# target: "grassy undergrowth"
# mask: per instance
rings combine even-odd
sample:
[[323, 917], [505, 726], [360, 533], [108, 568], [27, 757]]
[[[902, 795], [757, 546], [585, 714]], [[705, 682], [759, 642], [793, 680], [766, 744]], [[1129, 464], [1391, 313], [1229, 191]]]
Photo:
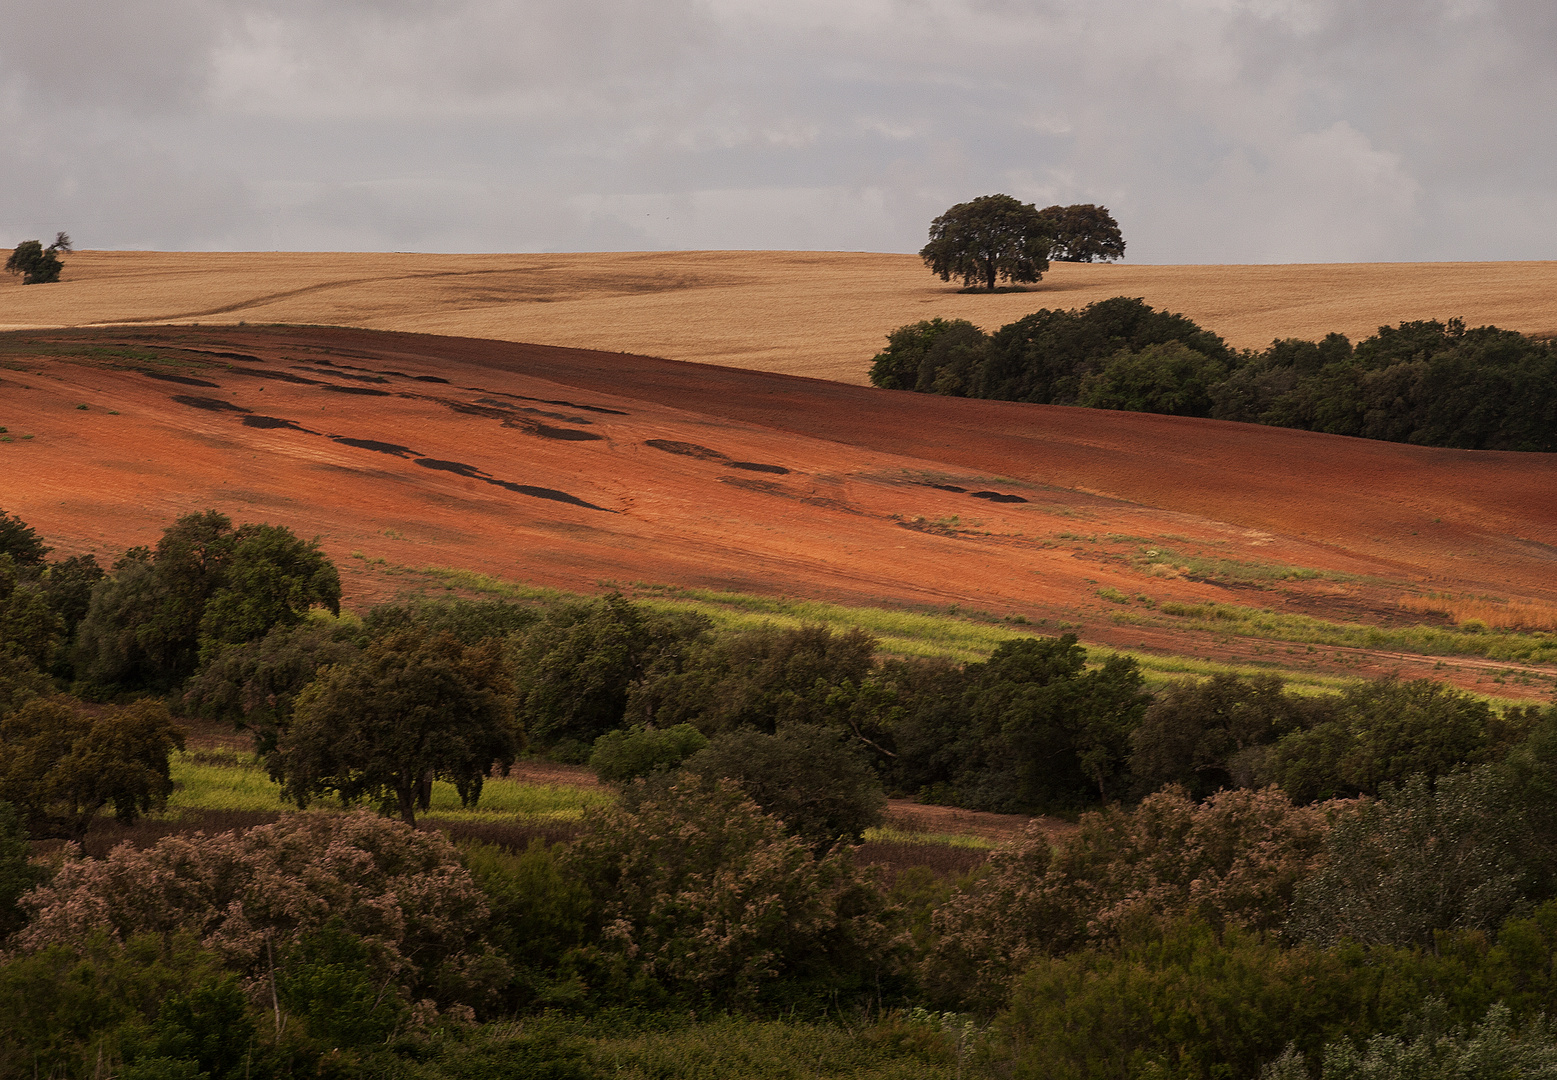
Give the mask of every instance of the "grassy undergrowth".
[[[1394, 650], [1432, 656], [1474, 656], [1501, 661], [1531, 663], [1557, 663], [1557, 635], [1486, 630], [1478, 628], [1460, 629], [1421, 625], [1383, 627], [1353, 623], [1337, 623], [1305, 615], [1235, 605], [1163, 603], [1153, 612], [1119, 612], [1112, 615], [1115, 622], [1154, 625], [1168, 625], [1209, 632], [1268, 639], [1298, 644]], [[1171, 621], [1158, 617], [1158, 613], [1171, 617]]]
[[988, 851], [998, 845], [988, 838], [972, 835], [951, 833], [935, 833], [903, 830], [888, 826], [868, 828], [862, 837], [866, 842], [895, 843], [944, 846]]
[[[431, 821], [474, 821], [499, 816], [510, 822], [529, 825], [544, 825], [577, 821], [588, 807], [608, 803], [612, 796], [597, 789], [564, 785], [525, 783], [496, 776], [485, 783], [476, 807], [462, 807], [453, 785], [440, 782], [434, 784], [431, 806], [421, 817]], [[253, 758], [234, 755], [231, 761], [197, 760], [197, 754], [175, 754], [170, 771], [176, 787], [165, 812], [173, 817], [190, 810], [230, 810], [276, 812], [295, 810], [295, 805], [282, 800], [280, 788]], [[339, 809], [334, 800], [326, 799], [312, 804], [319, 809]]]
[[678, 1080], [796, 1080], [807, 1077], [859, 1080], [933, 1080], [970, 1075], [976, 1035], [948, 1018], [943, 1022], [851, 1024], [846, 1021], [831, 1023], [723, 1018], [668, 1030], [623, 1032], [601, 1022], [579, 1024], [575, 1030], [587, 1041], [586, 1058], [600, 1070], [625, 1080], [657, 1080], [674, 1076]]

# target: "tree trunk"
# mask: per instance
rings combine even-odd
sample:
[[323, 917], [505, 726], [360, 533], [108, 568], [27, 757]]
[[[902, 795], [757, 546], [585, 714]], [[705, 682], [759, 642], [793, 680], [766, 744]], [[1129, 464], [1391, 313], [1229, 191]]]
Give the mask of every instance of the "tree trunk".
[[396, 786], [397, 800], [402, 820], [408, 825], [414, 829], [416, 825], [415, 811], [416, 807], [416, 784], [404, 782]]
[[997, 270], [995, 260], [989, 259], [986, 264], [986, 282], [988, 291], [993, 292], [996, 286]]

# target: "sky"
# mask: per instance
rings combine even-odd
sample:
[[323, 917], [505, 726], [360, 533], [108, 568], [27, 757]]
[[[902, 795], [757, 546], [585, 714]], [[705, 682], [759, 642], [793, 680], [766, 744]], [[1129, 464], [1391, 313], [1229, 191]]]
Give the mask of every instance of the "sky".
[[1550, 0], [40, 0], [0, 0], [0, 245], [69, 231], [79, 247], [116, 249], [500, 252], [697, 249], [919, 250], [931, 218], [953, 204], [998, 191], [1038, 205], [1100, 203], [1115, 214], [1135, 264], [1557, 259], [1557, 4]]

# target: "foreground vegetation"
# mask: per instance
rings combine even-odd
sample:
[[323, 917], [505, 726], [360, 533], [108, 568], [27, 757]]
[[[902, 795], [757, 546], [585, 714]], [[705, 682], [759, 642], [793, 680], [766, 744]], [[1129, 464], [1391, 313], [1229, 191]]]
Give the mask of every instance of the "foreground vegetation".
[[[105, 573], [89, 560], [55, 560], [26, 524], [0, 514], [0, 1076], [187, 1077], [1021, 1076], [1105, 1078], [1557, 1076], [1557, 865], [1557, 707], [1499, 706], [1429, 680], [1350, 681], [1329, 693], [1295, 693], [1278, 676], [1225, 673], [1149, 686], [1130, 656], [1090, 657], [1077, 641], [999, 627], [895, 622], [898, 634], [951, 633], [968, 658], [882, 653], [872, 633], [714, 595], [590, 600], [550, 595], [399, 603], [341, 616], [333, 565], [281, 527], [241, 525], [211, 513], [188, 516]], [[1077, 825], [1058, 838], [1035, 827], [968, 871], [868, 865], [864, 852], [890, 792], [977, 808], [1066, 813]], [[87, 857], [78, 845], [109, 806], [120, 821], [218, 808], [255, 817], [208, 835], [170, 827]], [[601, 789], [542, 789], [497, 778], [524, 752], [590, 764]], [[253, 752], [179, 751], [195, 718], [248, 733]], [[477, 814], [514, 823], [507, 831], [471, 829]]]

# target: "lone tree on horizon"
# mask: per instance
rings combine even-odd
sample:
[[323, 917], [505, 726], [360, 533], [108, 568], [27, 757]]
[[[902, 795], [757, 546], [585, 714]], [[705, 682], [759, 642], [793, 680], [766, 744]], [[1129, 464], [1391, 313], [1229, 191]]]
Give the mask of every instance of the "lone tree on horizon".
[[22, 241], [12, 252], [5, 266], [6, 272], [22, 275], [23, 285], [58, 282], [63, 265], [56, 254], [62, 251], [68, 253], [73, 251], [73, 244], [68, 234], [59, 231], [54, 242], [45, 248], [38, 240]]
[[944, 281], [959, 276], [968, 288], [979, 284], [993, 293], [998, 277], [1014, 283], [1037, 282], [1049, 267], [1049, 256], [1055, 241], [1055, 226], [1035, 207], [1004, 194], [987, 195], [955, 205], [931, 222], [928, 244], [919, 252], [926, 265]]

